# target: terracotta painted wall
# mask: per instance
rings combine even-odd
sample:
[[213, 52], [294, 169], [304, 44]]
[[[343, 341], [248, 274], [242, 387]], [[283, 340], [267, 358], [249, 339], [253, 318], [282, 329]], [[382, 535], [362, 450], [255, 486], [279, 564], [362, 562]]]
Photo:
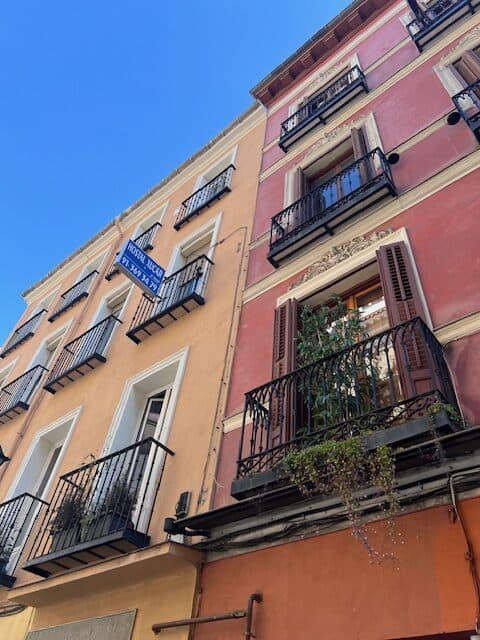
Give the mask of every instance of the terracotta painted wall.
[[[258, 591], [263, 592], [264, 602], [255, 609], [255, 633], [258, 640], [316, 640], [322, 637], [343, 640], [346, 636], [360, 640], [383, 640], [387, 638], [400, 638], [472, 629], [476, 613], [473, 586], [465, 558], [465, 544], [460, 525], [450, 523], [449, 506], [442, 506], [398, 517], [399, 544], [395, 546], [396, 561], [386, 560], [379, 564], [371, 564], [364, 549], [352, 536], [348, 529], [212, 562], [203, 567], [200, 616], [245, 607], [248, 594]], [[243, 620], [199, 626], [195, 632], [195, 640], [227, 640], [242, 637]], [[476, 553], [480, 553], [480, 540], [474, 533], [480, 527], [480, 499], [463, 502], [466, 523], [473, 535]]]

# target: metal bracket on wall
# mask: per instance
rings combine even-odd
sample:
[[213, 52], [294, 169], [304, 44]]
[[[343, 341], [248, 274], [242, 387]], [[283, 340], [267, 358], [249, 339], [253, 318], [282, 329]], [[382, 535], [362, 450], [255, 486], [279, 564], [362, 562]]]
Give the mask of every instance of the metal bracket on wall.
[[263, 598], [261, 593], [252, 593], [248, 599], [247, 608], [243, 610], [236, 610], [229, 612], [207, 616], [183, 619], [156, 624], [152, 626], [152, 630], [155, 634], [159, 634], [162, 630], [176, 627], [185, 626], [237, 619], [242, 618], [246, 618], [244, 636], [245, 640], [253, 640], [255, 637], [252, 631], [253, 619], [253, 606], [254, 602], [261, 603]]

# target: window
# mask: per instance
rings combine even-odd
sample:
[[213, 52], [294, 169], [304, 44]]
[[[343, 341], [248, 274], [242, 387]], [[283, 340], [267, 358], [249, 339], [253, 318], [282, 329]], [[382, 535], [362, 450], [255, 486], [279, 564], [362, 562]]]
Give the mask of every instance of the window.
[[47, 338], [43, 343], [31, 363], [30, 368], [40, 365], [48, 369], [50, 368], [56, 352], [63, 338], [65, 332], [63, 329], [60, 334], [57, 334], [53, 337]]
[[480, 45], [474, 49], [464, 53], [461, 58], [452, 63], [454, 71], [464, 86], [471, 85], [480, 79]]
[[321, 211], [331, 206], [360, 187], [366, 182], [371, 174], [371, 163], [367, 161], [360, 164], [355, 164], [355, 160], [360, 160], [367, 155], [367, 142], [363, 129], [352, 129], [351, 136], [327, 154], [323, 156], [304, 169], [297, 169], [294, 179], [294, 202], [311, 192], [316, 191], [315, 195], [311, 198], [309, 205], [313, 213]]
[[[37, 436], [25, 458], [24, 464], [13, 486], [11, 497], [28, 493], [41, 499], [46, 499], [52, 482], [54, 478], [68, 439], [80, 410], [76, 410], [69, 415], [63, 418], [44, 430]], [[37, 515], [39, 506], [31, 507], [31, 503], [27, 502], [23, 508], [24, 512], [17, 518], [21, 523], [20, 536], [16, 530], [16, 545], [11, 554], [8, 567], [15, 567], [33, 523]]]

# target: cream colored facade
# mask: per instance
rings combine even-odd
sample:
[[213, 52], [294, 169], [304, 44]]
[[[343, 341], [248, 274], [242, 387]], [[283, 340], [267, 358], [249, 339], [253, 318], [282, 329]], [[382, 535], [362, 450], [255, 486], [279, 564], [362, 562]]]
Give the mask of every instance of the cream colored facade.
[[[44, 517], [48, 507], [42, 505], [27, 537], [23, 534], [22, 551], [16, 565], [13, 588], [0, 587], [0, 601], [27, 604], [28, 610], [0, 619], [0, 638], [23, 640], [28, 627], [32, 637], [46, 637], [39, 630], [134, 610], [133, 640], [149, 637], [152, 626], [157, 620], [190, 616], [194, 607], [200, 554], [166, 537], [163, 520], [174, 515], [180, 492], [191, 491], [189, 515], [210, 508], [212, 487], [203, 480], [214, 465], [244, 281], [249, 240], [255, 204], [265, 123], [264, 108], [253, 106], [206, 146], [121, 215], [84, 246], [24, 294], [27, 308], [17, 328], [41, 309], [46, 308], [33, 335], [0, 360], [1, 389], [35, 366], [52, 359], [28, 401], [29, 409], [4, 420], [1, 444], [11, 461], [0, 468], [0, 500], [2, 504], [27, 491], [52, 503], [59, 476], [135, 443], [146, 430], [145, 413], [149, 398], [161, 397], [162, 407], [153, 435], [175, 455], [165, 454], [164, 469], [152, 465], [152, 473], [162, 477], [154, 496], [150, 484], [144, 492], [148, 499], [134, 510], [151, 540], [148, 546], [61, 571], [44, 578], [22, 570], [24, 563], [35, 561], [35, 540], [48, 539]], [[150, 256], [171, 275], [203, 253], [213, 262], [202, 286], [203, 304], [194, 304], [184, 315], [136, 344], [125, 335], [138, 320], [137, 310], [142, 300], [142, 291], [120, 272], [107, 280], [116, 253], [127, 239], [136, 237], [158, 222]], [[104, 352], [106, 361], [72, 381], [65, 378], [54, 394], [43, 388], [66, 346], [111, 313], [119, 317]], [[176, 231], [174, 227], [183, 201], [232, 163], [234, 167], [228, 192], [201, 209]], [[93, 270], [98, 270], [91, 282], [87, 295], [51, 321], [47, 320], [58, 306], [61, 295]], [[169, 633], [172, 639], [188, 638], [187, 627]], [[191, 286], [178, 280], [176, 286]]]

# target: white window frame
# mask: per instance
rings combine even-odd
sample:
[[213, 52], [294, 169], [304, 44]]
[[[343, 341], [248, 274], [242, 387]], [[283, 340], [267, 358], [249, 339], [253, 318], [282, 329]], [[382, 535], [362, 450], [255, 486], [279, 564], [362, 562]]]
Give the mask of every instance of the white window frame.
[[368, 149], [383, 148], [381, 137], [373, 111], [353, 122], [347, 123], [336, 130], [336, 135], [327, 137], [320, 138], [310, 149], [304, 156], [300, 162], [294, 166], [291, 170], [286, 172], [284, 178], [284, 208], [290, 206], [294, 201], [294, 180], [297, 169], [305, 169], [325, 155], [327, 155], [344, 142], [351, 137], [351, 131], [353, 127], [362, 128], [365, 134]]
[[[441, 83], [450, 97], [452, 97], [463, 90], [466, 86], [454, 70], [453, 63], [461, 58], [464, 53], [480, 46], [480, 27], [477, 27], [461, 40], [452, 50], [445, 54], [437, 64], [433, 68]], [[474, 106], [473, 101], [466, 96], [463, 100], [463, 108], [468, 109]], [[452, 101], [452, 107], [454, 106]]]
[[170, 258], [166, 271], [166, 278], [173, 273], [179, 268], [174, 265], [178, 265], [180, 261], [180, 257], [184, 251], [188, 250], [188, 247], [198, 242], [204, 237], [207, 238], [210, 234], [210, 245], [207, 257], [211, 259], [213, 258], [214, 251], [219, 233], [221, 221], [223, 214], [221, 211], [200, 228], [175, 245]]
[[131, 236], [132, 240], [140, 235], [148, 229], [157, 222], [162, 224], [168, 207], [169, 201], [167, 201], [157, 208], [151, 213], [138, 222]]
[[28, 365], [27, 371], [31, 369], [36, 366], [36, 362], [44, 348], [47, 348], [47, 345], [53, 342], [59, 338], [61, 338], [56, 348], [52, 357], [52, 362], [60, 351], [62, 347], [63, 338], [67, 333], [69, 328], [72, 323], [73, 318], [66, 323], [50, 334], [44, 339], [36, 350]]
[[202, 173], [198, 175], [193, 188], [191, 195], [207, 183], [208, 181], [204, 182], [205, 175], [209, 173], [212, 169], [221, 164], [225, 164], [225, 169], [231, 164], [235, 165], [235, 163], [238, 151], [238, 145], [237, 145], [228, 152], [217, 159], [210, 162], [207, 167]]
[[4, 367], [0, 370], [0, 390], [8, 384], [7, 380], [9, 379], [10, 375], [16, 364], [18, 362], [19, 356], [17, 356], [13, 361]]
[[[43, 491], [39, 498], [46, 501], [51, 487], [57, 477], [58, 470], [61, 464], [83, 407], [79, 406], [72, 411], [39, 430], [35, 435], [26, 454], [23, 459], [7, 494], [5, 502], [25, 493], [35, 495], [39, 479], [47, 468], [55, 449], [61, 444], [62, 448], [57, 460], [52, 468], [50, 477], [46, 483]], [[40, 474], [30, 484], [30, 488], [17, 491], [25, 476], [35, 454], [40, 455], [41, 439], [47, 440], [50, 444], [50, 452], [46, 457]], [[31, 526], [10, 556], [7, 572], [15, 567], [24, 550], [32, 530]], [[41, 503], [35, 502], [32, 508], [31, 524], [35, 522], [41, 507]], [[52, 432], [59, 431], [66, 426], [66, 435], [52, 440], [48, 437]]]

